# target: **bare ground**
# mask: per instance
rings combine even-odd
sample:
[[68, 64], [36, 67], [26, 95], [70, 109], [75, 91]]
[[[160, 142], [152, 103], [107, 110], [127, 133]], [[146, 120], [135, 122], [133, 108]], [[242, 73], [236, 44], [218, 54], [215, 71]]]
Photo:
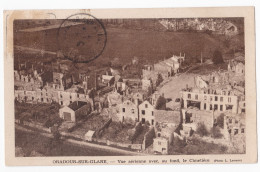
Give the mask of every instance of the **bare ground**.
[[184, 73], [177, 76], [175, 76], [171, 78], [167, 81], [164, 82], [162, 86], [158, 88], [159, 93], [164, 94], [165, 98], [171, 98], [174, 102], [176, 98], [180, 98], [180, 91], [188, 85], [190, 88], [190, 86], [194, 86], [194, 78], [195, 74], [189, 73]]

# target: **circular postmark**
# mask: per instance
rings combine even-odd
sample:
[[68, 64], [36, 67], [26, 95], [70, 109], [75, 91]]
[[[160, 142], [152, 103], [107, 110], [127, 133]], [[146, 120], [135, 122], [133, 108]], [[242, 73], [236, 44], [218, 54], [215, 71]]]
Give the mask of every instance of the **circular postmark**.
[[77, 13], [79, 14], [74, 14], [63, 20], [58, 29], [57, 36], [57, 40], [58, 50], [61, 55], [65, 58], [70, 60], [75, 63], [87, 63], [92, 61], [99, 57], [103, 52], [105, 48], [107, 40], [107, 35], [106, 30], [103, 24], [100, 20], [93, 16], [89, 14], [85, 13]]

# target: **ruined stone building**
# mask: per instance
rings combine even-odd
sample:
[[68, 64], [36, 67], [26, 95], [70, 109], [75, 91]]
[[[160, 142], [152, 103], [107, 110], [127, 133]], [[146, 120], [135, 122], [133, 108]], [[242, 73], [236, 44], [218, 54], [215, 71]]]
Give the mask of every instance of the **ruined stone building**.
[[128, 87], [125, 82], [122, 82], [124, 81], [120, 78], [119, 80], [115, 82], [115, 88], [117, 92], [123, 94], [127, 91]]
[[142, 123], [149, 122], [150, 125], [154, 125], [154, 111], [157, 110], [165, 110], [166, 108], [166, 100], [163, 96], [158, 93], [154, 93], [151, 97], [144, 101], [139, 105], [139, 119]]
[[35, 90], [16, 90], [14, 91], [15, 95], [15, 98], [17, 101], [31, 103], [47, 103], [58, 102], [58, 94], [57, 90], [56, 90], [49, 86], [45, 86], [45, 87], [41, 89], [39, 88]]
[[228, 71], [231, 71], [236, 73], [237, 74], [244, 74], [245, 72], [245, 67], [244, 63], [233, 60], [231, 61], [229, 61], [228, 67]]
[[236, 114], [229, 113], [225, 113], [224, 122], [224, 130], [226, 131], [225, 133], [225, 137], [228, 139], [234, 139], [236, 137], [244, 137], [245, 135], [245, 113], [242, 113], [238, 115]]
[[113, 76], [106, 75], [102, 75], [102, 83], [106, 85], [107, 86], [112, 86], [113, 85], [115, 81], [115, 77]]
[[61, 74], [63, 73], [53, 72], [53, 85], [54, 89], [65, 90], [62, 79], [63, 78], [63, 74]]
[[118, 105], [119, 109], [119, 114], [118, 112], [119, 119], [121, 122], [125, 122], [134, 124], [135, 122], [139, 121], [138, 104], [136, 104], [129, 100], [124, 101], [122, 104], [120, 104]]
[[[83, 83], [77, 86], [73, 85], [74, 81], [73, 76], [69, 74], [65, 74], [58, 72], [43, 72], [40, 74], [35, 70], [32, 74], [28, 75], [21, 75], [20, 72], [16, 71], [14, 76], [15, 78], [15, 82], [18, 84], [16, 89], [14, 90], [15, 94], [15, 99], [21, 102], [21, 101], [29, 103], [49, 103], [56, 102], [63, 106], [67, 106], [75, 101], [91, 102], [93, 104], [88, 95], [89, 90], [84, 87], [84, 76], [83, 79]], [[44, 86], [42, 81], [41, 76], [45, 74], [49, 74], [43, 77], [48, 77], [46, 81]], [[19, 86], [20, 83], [24, 87]]]
[[[67, 106], [73, 102], [76, 101], [89, 102], [93, 102], [91, 99], [88, 94], [86, 94], [83, 92], [80, 93], [77, 88], [73, 88], [73, 89], [62, 91], [58, 91], [58, 100], [59, 104], [63, 106]], [[93, 107], [93, 103], [92, 103], [92, 105]]]
[[238, 114], [234, 114], [226, 113], [224, 117], [224, 132], [223, 134], [226, 139], [230, 141], [231, 144], [233, 149], [238, 153], [244, 153], [246, 150], [246, 128], [245, 117], [245, 113]]
[[108, 107], [110, 107], [117, 106], [117, 105], [122, 103], [123, 101], [123, 96], [116, 92], [110, 92], [109, 94], [108, 92], [107, 99], [108, 103]]
[[73, 82], [72, 75], [68, 74], [59, 73], [57, 72], [53, 72], [53, 87], [56, 89], [65, 90], [70, 88], [73, 84]]
[[147, 90], [152, 89], [153, 84], [152, 81], [153, 80], [147, 79], [142, 79], [142, 90]]
[[145, 122], [149, 122], [152, 125], [154, 125], [154, 115], [155, 107], [148, 101], [146, 100], [140, 104], [139, 107], [139, 120], [144, 124]]
[[221, 114], [224, 115], [224, 129], [221, 134], [224, 134], [225, 138], [229, 138], [235, 135], [243, 139], [244, 135], [245, 126], [244, 119], [246, 108], [245, 98], [244, 69], [243, 63], [229, 63], [228, 67], [228, 71], [222, 71], [214, 72], [208, 75], [202, 76], [196, 76], [194, 79], [194, 88], [187, 88], [182, 90], [181, 94], [183, 105], [182, 113], [183, 117], [183, 129], [188, 131], [182, 131], [183, 135], [189, 135], [190, 129], [196, 131], [197, 127], [199, 123], [205, 125], [208, 131], [216, 124], [217, 119]]
[[14, 85], [19, 88], [17, 89], [24, 90], [35, 90], [42, 87], [43, 85], [43, 83], [42, 78], [40, 74], [38, 74], [37, 70], [35, 70], [31, 73], [25, 72], [16, 71], [15, 69], [14, 74]]
[[91, 110], [91, 105], [88, 103], [86, 102], [76, 101], [66, 106], [62, 107], [59, 111], [60, 118], [64, 119], [66, 121], [77, 122], [77, 120], [81, 117], [79, 116], [86, 115], [90, 114]]
[[42, 89], [38, 89], [34, 91], [26, 90], [15, 90], [15, 98], [17, 101], [29, 103], [49, 103], [56, 102], [60, 104], [62, 106], [66, 106], [75, 101], [81, 101], [88, 102], [92, 102], [88, 94], [82, 93], [77, 93], [75, 89], [75, 91], [67, 90], [69, 91], [61, 91], [53, 89], [52, 87], [47, 86]]
[[157, 137], [153, 139], [153, 151], [156, 152], [162, 153], [163, 155], [167, 155], [169, 152], [169, 140], [167, 138], [163, 137]]
[[153, 66], [151, 65], [145, 65], [143, 69], [142, 70], [142, 78], [146, 80], [151, 80], [153, 84], [154, 86], [157, 80], [158, 72], [155, 71]]
[[208, 110], [206, 111], [212, 110], [220, 112], [230, 111], [236, 114], [245, 111], [245, 96], [244, 81], [244, 77], [236, 74], [231, 71], [226, 72], [222, 72], [214, 72], [208, 75], [204, 76], [196, 76], [194, 79], [194, 88], [189, 88], [185, 89], [181, 92], [183, 103], [184, 108], [188, 108], [190, 106], [194, 106], [202, 110]]
[[193, 130], [194, 131], [196, 131], [199, 124], [204, 124], [208, 131], [212, 130], [211, 129], [214, 125], [214, 119], [216, 118], [214, 115], [214, 111], [201, 110], [194, 108], [192, 109], [184, 109], [182, 110], [183, 128], [189, 130], [189, 128]]
[[94, 74], [80, 73], [79, 76], [80, 79], [83, 87], [85, 90], [90, 90], [95, 89], [93, 90], [98, 90], [99, 87], [97, 74], [95, 72]]
[[183, 91], [181, 92], [183, 101], [183, 104], [184, 108], [188, 108], [190, 106], [195, 106], [199, 108], [201, 110], [205, 110], [207, 111], [212, 110], [222, 112], [229, 110], [233, 113], [237, 113], [238, 111], [238, 97], [234, 95], [230, 94], [230, 92], [222, 91], [222, 93], [218, 94], [216, 94], [212, 92], [206, 92], [199, 90], [192, 90], [188, 91]]
[[161, 110], [165, 110], [166, 108], [166, 100], [164, 96], [164, 94], [160, 94], [160, 93], [156, 91], [157, 92], [155, 92], [150, 96], [150, 100], [151, 104], [156, 108], [154, 109]]
[[154, 71], [155, 69], [156, 73], [160, 74], [163, 78], [164, 79], [166, 79], [170, 77], [171, 76], [173, 76], [174, 72], [173, 73], [173, 68], [169, 65], [163, 61], [160, 62], [155, 64], [154, 65]]
[[142, 91], [134, 91], [136, 92], [132, 92], [130, 96], [131, 100], [135, 102], [135, 104], [140, 105], [143, 101], [147, 99], [147, 95], [146, 92]]
[[145, 79], [150, 79], [154, 82], [152, 83], [156, 83], [158, 73], [159, 74], [161, 75], [163, 79], [166, 79], [178, 73], [181, 65], [184, 61], [185, 59], [185, 55], [183, 56], [182, 57], [180, 53], [180, 56], [176, 56], [174, 55], [171, 57], [167, 59], [154, 64], [155, 65], [146, 65], [142, 71], [142, 78]]
[[181, 121], [181, 116], [180, 111], [175, 111], [159, 110], [155, 110], [154, 114], [155, 118], [154, 117], [155, 123], [155, 129], [156, 137], [154, 138], [153, 147], [153, 151], [162, 153], [163, 154], [168, 154], [169, 149], [169, 145], [170, 145], [173, 143], [174, 133], [179, 131], [178, 130], [180, 129]]

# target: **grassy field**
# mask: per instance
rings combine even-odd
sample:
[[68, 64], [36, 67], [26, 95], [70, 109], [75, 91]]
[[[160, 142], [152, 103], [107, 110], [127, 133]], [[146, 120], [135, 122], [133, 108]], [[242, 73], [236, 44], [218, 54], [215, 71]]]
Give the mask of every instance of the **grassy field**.
[[23, 103], [15, 102], [15, 118], [17, 119], [21, 119], [26, 121], [35, 122], [39, 123], [46, 127], [49, 127], [55, 124], [56, 123], [60, 123], [61, 121], [60, 117], [59, 116], [59, 108], [60, 108], [59, 104], [37, 104]]
[[[210, 58], [215, 49], [220, 49], [223, 53], [230, 52], [232, 48], [227, 45], [225, 37], [217, 35], [210, 35], [206, 33], [182, 32], [167, 32], [147, 30], [139, 30], [110, 27], [106, 27], [107, 35], [107, 43], [104, 51], [102, 55], [94, 61], [84, 67], [95, 66], [98, 68], [108, 65], [116, 58], [118, 58], [120, 63], [124, 64], [129, 63], [134, 56], [139, 57], [141, 63], [144, 64], [153, 63], [163, 59], [171, 57], [174, 54], [178, 55], [181, 52], [186, 53], [187, 59], [194, 59], [199, 58], [202, 52], [204, 58]], [[57, 29], [50, 29], [50, 30], [28, 33], [19, 31], [14, 33], [14, 44], [17, 45], [50, 51], [57, 52], [58, 48], [57, 41]], [[81, 29], [79, 29], [80, 25], [77, 26], [71, 26], [70, 30], [73, 32], [73, 28], [78, 35], [85, 35], [88, 31]], [[64, 41], [67, 47], [73, 47], [76, 42], [72, 36], [71, 41]], [[90, 39], [88, 43], [90, 48], [95, 45], [94, 39]], [[236, 39], [243, 43], [243, 36], [237, 36]], [[81, 49], [82, 53], [93, 50]], [[25, 54], [23, 58], [27, 58]], [[80, 36], [76, 39], [81, 39]]]
[[227, 147], [222, 145], [211, 143], [206, 142], [196, 138], [192, 138], [192, 143], [187, 143], [189, 144], [184, 143], [184, 142], [177, 139], [174, 140], [174, 144], [170, 146], [169, 150], [169, 154], [174, 155], [179, 154], [192, 155], [211, 154], [223, 154], [227, 153]]
[[82, 147], [63, 142], [63, 141], [59, 140], [55, 140], [50, 138], [44, 137], [36, 132], [34, 133], [27, 133], [16, 129], [15, 134], [15, 146], [18, 147], [22, 148], [22, 150], [25, 155], [26, 156], [30, 156], [31, 152], [35, 151], [43, 155], [44, 156], [117, 156], [121, 155], [120, 153], [97, 149], [92, 147]]

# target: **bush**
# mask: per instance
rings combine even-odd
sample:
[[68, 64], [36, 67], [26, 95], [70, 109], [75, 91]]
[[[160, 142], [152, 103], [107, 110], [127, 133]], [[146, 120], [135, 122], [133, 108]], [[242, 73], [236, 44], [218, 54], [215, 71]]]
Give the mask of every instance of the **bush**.
[[216, 127], [212, 127], [211, 132], [211, 137], [216, 138], [222, 138], [223, 136], [221, 132], [219, 127], [217, 125]]
[[151, 126], [150, 125], [149, 121], [145, 121], [145, 125], [147, 126]]
[[221, 114], [217, 117], [216, 124], [218, 126], [223, 129], [224, 127], [224, 114], [223, 113]]
[[209, 133], [204, 123], [198, 123], [196, 133], [202, 137], [205, 136], [207, 136]]
[[61, 137], [61, 134], [57, 131], [56, 130], [53, 134], [54, 141], [59, 141]]
[[156, 86], [158, 86], [163, 82], [163, 78], [161, 74], [159, 73], [158, 73], [156, 82]]
[[185, 147], [187, 144], [185, 140], [182, 140], [177, 137], [174, 137], [173, 144], [173, 145], [176, 151], [177, 149], [177, 151]]

